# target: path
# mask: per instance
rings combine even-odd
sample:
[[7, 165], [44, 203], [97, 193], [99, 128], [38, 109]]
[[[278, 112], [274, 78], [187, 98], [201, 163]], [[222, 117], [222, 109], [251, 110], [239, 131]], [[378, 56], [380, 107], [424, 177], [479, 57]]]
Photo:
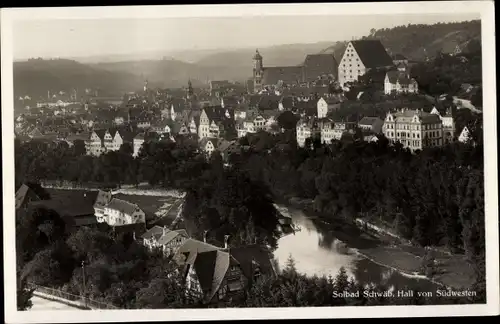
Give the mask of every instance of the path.
[[33, 306], [28, 310], [31, 311], [40, 311], [61, 310], [70, 310], [72, 311], [77, 310], [81, 310], [80, 308], [69, 306], [69, 305], [54, 301], [43, 298], [37, 296], [33, 296], [31, 299]]

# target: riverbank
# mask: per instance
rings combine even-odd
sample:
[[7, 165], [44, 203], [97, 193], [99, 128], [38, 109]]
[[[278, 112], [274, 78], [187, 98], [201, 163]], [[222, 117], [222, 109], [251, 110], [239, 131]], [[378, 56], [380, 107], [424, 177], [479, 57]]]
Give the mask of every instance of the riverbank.
[[[299, 210], [307, 214], [308, 218], [318, 225], [326, 226], [333, 235], [348, 246], [358, 255], [379, 265], [395, 270], [405, 276], [428, 280], [436, 284], [457, 289], [470, 287], [474, 282], [474, 273], [463, 255], [455, 255], [441, 251], [433, 251], [435, 261], [435, 275], [429, 278], [422, 274], [422, 260], [428, 251], [424, 248], [414, 246], [404, 241], [396, 235], [381, 227], [368, 222], [366, 227], [361, 225], [364, 221], [350, 221], [344, 218], [319, 213], [313, 209], [313, 200], [292, 198], [288, 199], [281, 199], [274, 197], [275, 203]], [[165, 196], [184, 197], [184, 192], [173, 190], [152, 188], [148, 184], [139, 186], [123, 186], [119, 190], [113, 190], [114, 193], [131, 195]], [[68, 186], [60, 187], [47, 184], [42, 185], [47, 188], [70, 189], [92, 189], [79, 186]]]
[[474, 273], [463, 255], [452, 254], [444, 251], [433, 250], [432, 254], [435, 259], [435, 275], [428, 277], [422, 273], [422, 261], [428, 250], [424, 248], [412, 245], [384, 227], [358, 219], [351, 222], [346, 219], [320, 213], [314, 210], [312, 200], [292, 198], [287, 200], [283, 199], [277, 199], [277, 203], [302, 211], [314, 222], [327, 226], [334, 236], [351, 248], [354, 253], [379, 265], [397, 271], [403, 275], [412, 278], [429, 280], [435, 284], [455, 289], [468, 288], [474, 283]]

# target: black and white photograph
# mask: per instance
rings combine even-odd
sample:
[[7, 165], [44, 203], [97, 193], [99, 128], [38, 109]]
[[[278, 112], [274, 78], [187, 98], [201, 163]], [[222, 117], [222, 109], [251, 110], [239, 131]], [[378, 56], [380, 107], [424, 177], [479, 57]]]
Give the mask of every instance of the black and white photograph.
[[31, 8], [2, 9], [2, 144], [5, 301], [6, 323], [116, 322], [194, 320], [494, 315], [499, 313], [497, 140], [494, 15], [493, 1], [433, 2], [384, 3], [264, 4]]

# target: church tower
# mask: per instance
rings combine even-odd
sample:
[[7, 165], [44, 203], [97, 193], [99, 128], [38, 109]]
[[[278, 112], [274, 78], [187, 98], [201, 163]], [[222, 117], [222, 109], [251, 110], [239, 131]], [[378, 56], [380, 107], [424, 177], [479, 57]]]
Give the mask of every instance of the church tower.
[[253, 58], [254, 62], [253, 76], [254, 82], [254, 92], [260, 92], [262, 89], [263, 66], [263, 62], [262, 57], [257, 49], [255, 54]]
[[147, 92], [148, 88], [148, 82], [146, 79], [144, 85], [143, 91], [144, 89], [144, 92]]

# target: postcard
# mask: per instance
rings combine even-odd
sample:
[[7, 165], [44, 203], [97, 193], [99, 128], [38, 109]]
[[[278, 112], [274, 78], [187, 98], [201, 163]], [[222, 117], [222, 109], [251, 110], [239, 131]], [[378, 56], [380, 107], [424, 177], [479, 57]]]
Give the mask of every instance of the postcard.
[[6, 323], [54, 323], [71, 322], [394, 317], [491, 315], [499, 314], [498, 223], [495, 49], [493, 2], [430, 2], [405, 3], [267, 4], [2, 9], [2, 120], [5, 281], [6, 295]]

